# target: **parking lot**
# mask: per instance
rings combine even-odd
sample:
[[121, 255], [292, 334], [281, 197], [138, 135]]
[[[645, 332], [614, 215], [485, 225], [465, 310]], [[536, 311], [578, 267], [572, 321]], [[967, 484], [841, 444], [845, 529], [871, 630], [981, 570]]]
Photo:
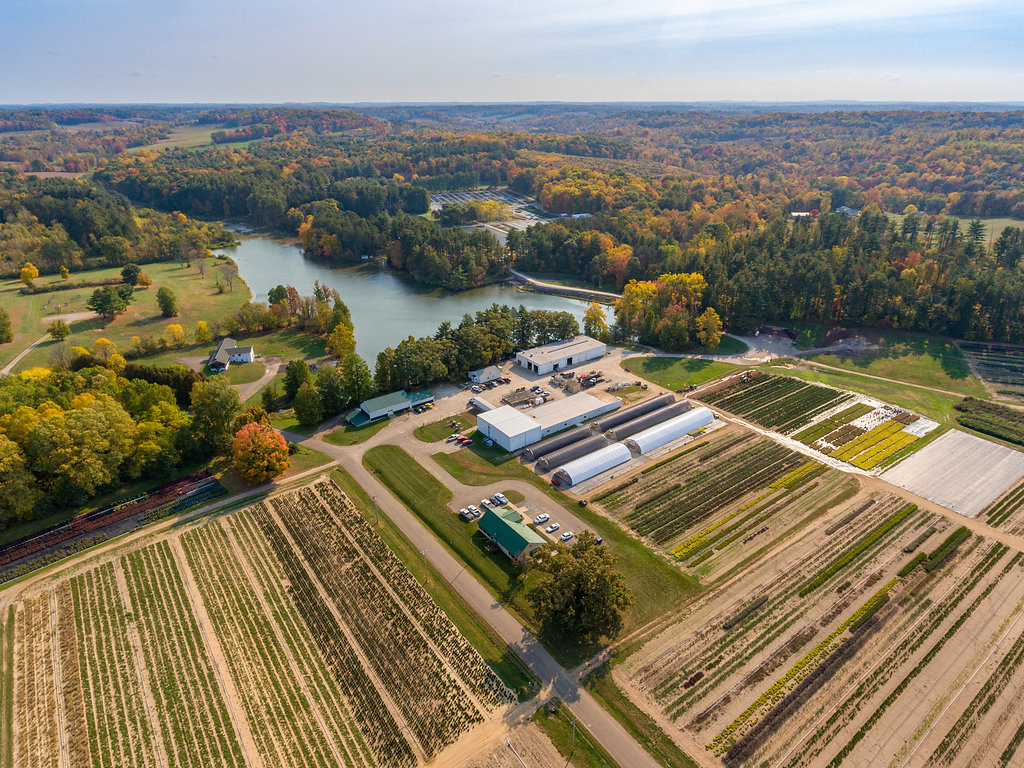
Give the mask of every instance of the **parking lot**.
[[[552, 501], [528, 500], [513, 504], [500, 506], [498, 509], [502, 511], [513, 507], [522, 515], [524, 523], [534, 528], [549, 541], [559, 541], [562, 534], [570, 531], [575, 535], [566, 543], [570, 545], [574, 544], [579, 533], [590, 529], [580, 519]], [[463, 494], [453, 500], [452, 505], [457, 513], [463, 509], [469, 510], [472, 504], [481, 514], [486, 507], [482, 503], [485, 491], [482, 487], [478, 496]], [[550, 516], [544, 522], [534, 525], [532, 520], [544, 514]], [[546, 529], [554, 523], [558, 526], [555, 531], [547, 534]], [[480, 515], [475, 515], [472, 520], [466, 520], [467, 524], [478, 519]]]

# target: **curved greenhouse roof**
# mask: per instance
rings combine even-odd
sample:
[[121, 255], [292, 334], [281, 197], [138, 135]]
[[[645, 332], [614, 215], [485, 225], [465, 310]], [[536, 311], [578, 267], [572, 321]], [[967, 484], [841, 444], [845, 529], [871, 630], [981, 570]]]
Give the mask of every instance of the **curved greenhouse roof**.
[[634, 435], [628, 439], [627, 444], [635, 451], [642, 455], [682, 437], [695, 430], [712, 424], [715, 416], [711, 410], [703, 406], [699, 406], [684, 413]]
[[572, 486], [591, 478], [628, 461], [632, 457], [629, 449], [622, 443], [615, 443], [567, 463], [554, 471], [554, 478], [563, 486]]

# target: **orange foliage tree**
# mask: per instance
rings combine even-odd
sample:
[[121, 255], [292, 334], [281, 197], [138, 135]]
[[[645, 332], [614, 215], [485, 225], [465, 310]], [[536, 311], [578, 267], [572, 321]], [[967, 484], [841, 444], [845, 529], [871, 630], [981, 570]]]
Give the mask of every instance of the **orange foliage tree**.
[[233, 446], [233, 465], [241, 477], [251, 484], [263, 483], [282, 474], [289, 467], [289, 459], [287, 443], [279, 432], [259, 422], [245, 424], [235, 435]]

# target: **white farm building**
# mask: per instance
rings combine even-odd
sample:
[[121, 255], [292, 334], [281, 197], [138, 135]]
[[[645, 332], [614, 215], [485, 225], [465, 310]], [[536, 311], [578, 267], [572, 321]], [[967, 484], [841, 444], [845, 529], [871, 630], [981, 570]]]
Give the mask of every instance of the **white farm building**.
[[631, 456], [630, 450], [622, 443], [615, 443], [569, 462], [556, 469], [552, 476], [552, 481], [561, 487], [570, 487], [597, 476], [630, 460]]
[[517, 353], [516, 363], [531, 372], [539, 374], [547, 374], [589, 361], [600, 359], [606, 352], [606, 344], [587, 336], [579, 335], [570, 339], [536, 347]]
[[613, 411], [621, 406], [621, 400], [603, 401], [584, 392], [561, 399], [552, 401], [527, 411], [522, 411], [507, 405], [480, 414], [477, 419], [477, 429], [480, 434], [489, 438], [506, 450], [515, 451], [534, 443], [551, 434]]
[[211, 372], [221, 372], [228, 369], [231, 363], [250, 363], [256, 359], [253, 346], [238, 347], [235, 340], [229, 337], [223, 337], [216, 348], [210, 354], [207, 362]]
[[699, 406], [684, 413], [680, 414], [631, 436], [625, 441], [627, 446], [636, 453], [642, 455], [661, 447], [698, 429], [711, 425], [714, 420], [714, 413], [706, 407]]

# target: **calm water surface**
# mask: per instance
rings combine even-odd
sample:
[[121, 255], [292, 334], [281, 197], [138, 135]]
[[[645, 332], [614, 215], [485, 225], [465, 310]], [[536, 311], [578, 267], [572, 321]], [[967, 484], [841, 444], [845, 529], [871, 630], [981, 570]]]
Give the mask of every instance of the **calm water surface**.
[[307, 259], [298, 246], [266, 237], [249, 237], [237, 246], [216, 251], [227, 255], [236, 261], [240, 274], [252, 290], [254, 301], [267, 302], [267, 291], [279, 284], [292, 284], [303, 295], [311, 294], [315, 280], [337, 290], [350, 310], [354, 321], [357, 350], [372, 368], [377, 354], [388, 346], [395, 346], [406, 337], [432, 335], [443, 321], [458, 323], [464, 314], [476, 312], [493, 304], [525, 305], [529, 309], [569, 311], [581, 322], [588, 304], [581, 301], [560, 297], [519, 291], [508, 284], [494, 285], [457, 293], [418, 285], [380, 262], [348, 267], [331, 266]]

